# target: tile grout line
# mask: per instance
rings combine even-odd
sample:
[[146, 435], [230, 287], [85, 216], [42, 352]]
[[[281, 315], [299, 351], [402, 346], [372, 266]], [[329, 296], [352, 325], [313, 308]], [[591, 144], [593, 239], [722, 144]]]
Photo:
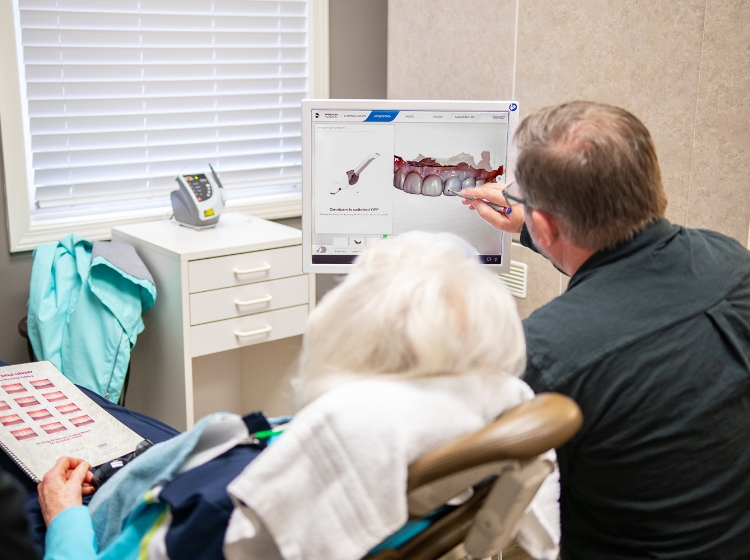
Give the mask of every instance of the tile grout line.
[[689, 203], [693, 174], [693, 169], [695, 153], [695, 139], [697, 128], [697, 121], [700, 96], [700, 89], [702, 69], [702, 58], [705, 40], [706, 25], [708, 5], [708, 0], [706, 0], [704, 7], [703, 27], [700, 50], [699, 61], [698, 81], [697, 83], [693, 133], [691, 139], [691, 157], [686, 200], [685, 216], [684, 227], [689, 227], [688, 219], [690, 206]]
[[517, 54], [518, 34], [519, 8], [520, 0], [516, 0], [515, 20], [514, 35], [513, 67], [512, 76], [512, 87], [511, 100], [516, 101], [515, 95], [516, 79]]

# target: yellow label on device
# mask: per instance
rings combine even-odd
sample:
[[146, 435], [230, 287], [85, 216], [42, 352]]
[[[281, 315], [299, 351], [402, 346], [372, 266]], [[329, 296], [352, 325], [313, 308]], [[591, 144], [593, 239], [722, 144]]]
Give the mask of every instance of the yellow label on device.
[[204, 217], [214, 216], [214, 210], [212, 207], [211, 209], [205, 210], [204, 213]]

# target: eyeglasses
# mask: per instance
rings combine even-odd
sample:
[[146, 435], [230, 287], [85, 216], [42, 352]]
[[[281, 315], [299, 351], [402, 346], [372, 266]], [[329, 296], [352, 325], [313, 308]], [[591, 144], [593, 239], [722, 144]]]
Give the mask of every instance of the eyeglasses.
[[513, 206], [519, 204], [527, 205], [527, 201], [523, 198], [521, 188], [517, 182], [513, 181], [510, 185], [503, 190], [502, 193], [509, 205], [509, 206]]

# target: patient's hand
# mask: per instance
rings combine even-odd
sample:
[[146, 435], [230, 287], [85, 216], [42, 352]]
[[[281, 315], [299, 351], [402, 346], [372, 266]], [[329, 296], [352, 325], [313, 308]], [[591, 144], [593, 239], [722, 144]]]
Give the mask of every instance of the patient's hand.
[[62, 511], [71, 507], [82, 505], [82, 497], [93, 493], [94, 489], [91, 483], [93, 475], [89, 470], [90, 465], [81, 459], [66, 457], [61, 457], [57, 462], [44, 476], [38, 487], [39, 499], [44, 519], [47, 526]]

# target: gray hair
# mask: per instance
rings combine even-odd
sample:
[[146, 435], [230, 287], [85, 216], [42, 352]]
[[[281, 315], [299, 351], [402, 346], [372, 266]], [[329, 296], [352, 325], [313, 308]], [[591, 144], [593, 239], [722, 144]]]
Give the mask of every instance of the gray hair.
[[348, 277], [325, 297], [310, 315], [304, 341], [299, 373], [294, 383], [298, 405], [305, 405], [329, 389], [347, 382], [382, 375], [403, 379], [475, 373], [490, 375], [519, 375], [525, 367], [525, 346], [523, 330], [514, 299], [499, 278], [480, 264], [459, 238], [446, 234], [438, 235], [416, 232], [380, 242], [369, 248], [360, 256]]

